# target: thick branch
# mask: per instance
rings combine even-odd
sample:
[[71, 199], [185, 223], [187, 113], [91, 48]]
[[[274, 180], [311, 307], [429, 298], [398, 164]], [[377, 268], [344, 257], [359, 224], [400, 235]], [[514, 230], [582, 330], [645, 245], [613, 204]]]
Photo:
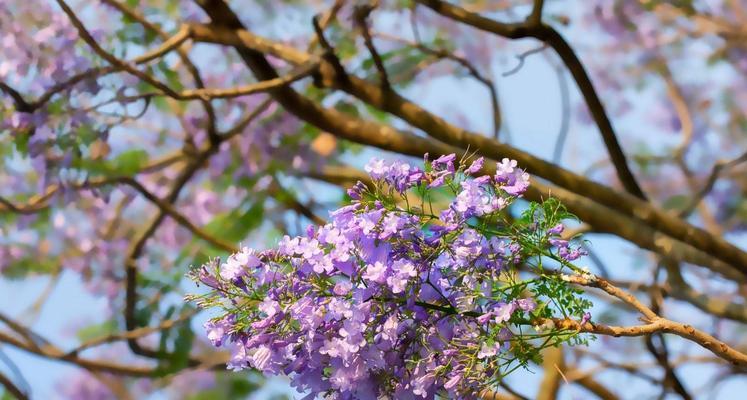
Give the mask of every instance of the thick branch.
[[[556, 165], [482, 135], [472, 133], [450, 124], [390, 90], [383, 90], [379, 87], [349, 74], [340, 88], [376, 107], [396, 115], [434, 137], [462, 149], [470, 148], [487, 157], [497, 160], [504, 156], [515, 159], [531, 173], [547, 179], [565, 188], [644, 222], [653, 228], [694, 247], [733, 266], [743, 274], [747, 274], [747, 254], [725, 240], [654, 207], [649, 203], [628, 194], [615, 191]], [[388, 140], [374, 140], [380, 137], [397, 137], [396, 131], [390, 127], [359, 120], [333, 110], [325, 109], [295, 92], [287, 90], [277, 90], [272, 95], [292, 113], [321, 129], [350, 140], [390, 150], [394, 143]], [[266, 52], [294, 63], [306, 63], [314, 57], [291, 47], [264, 39], [244, 30], [232, 31], [226, 27], [212, 26], [192, 26], [197, 40], [240, 46], [238, 50], [248, 55], [263, 57], [261, 52]], [[414, 138], [396, 152], [412, 155], [429, 151], [433, 154], [438, 153], [420, 138]], [[259, 79], [273, 79], [277, 75], [268, 63], [255, 71]], [[371, 135], [360, 135], [364, 131], [371, 131]], [[413, 152], [413, 147], [419, 147], [418, 151]], [[577, 210], [571, 209], [574, 213], [581, 214]]]
[[614, 130], [598, 95], [583, 65], [571, 47], [559, 33], [552, 27], [541, 22], [542, 1], [536, 1], [532, 12], [525, 22], [509, 24], [504, 24], [468, 11], [456, 6], [437, 0], [417, 0], [421, 3], [446, 17], [501, 36], [513, 39], [532, 37], [542, 41], [551, 46], [561, 58], [568, 68], [577, 84], [582, 94], [591, 114], [600, 130], [604, 142], [617, 173], [618, 177], [628, 192], [644, 200], [646, 198], [629, 168], [625, 155], [621, 148]]
[[[140, 13], [126, 6], [115, 0], [101, 0], [102, 2], [115, 8], [124, 15], [140, 23], [143, 27], [156, 33], [163, 40], [168, 40], [168, 35], [156, 25], [151, 23]], [[181, 60], [191, 75], [197, 88], [205, 88], [205, 84], [197, 67], [190, 59], [187, 50], [181, 47], [177, 47], [177, 52]], [[210, 101], [202, 99], [201, 103], [208, 118], [208, 134], [210, 139], [215, 140], [217, 136], [216, 119], [214, 107]]]
[[544, 374], [539, 386], [538, 393], [536, 397], [537, 400], [556, 400], [560, 387], [560, 383], [562, 376], [562, 370], [565, 366], [563, 351], [562, 347], [550, 347], [545, 350], [543, 354], [543, 359], [542, 366]]

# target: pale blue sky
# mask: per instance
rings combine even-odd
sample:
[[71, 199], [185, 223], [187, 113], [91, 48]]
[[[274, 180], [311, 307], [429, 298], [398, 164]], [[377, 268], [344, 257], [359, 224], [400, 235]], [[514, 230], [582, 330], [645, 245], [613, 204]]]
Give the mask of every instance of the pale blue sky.
[[[528, 57], [521, 71], [508, 77], [501, 77], [502, 70], [496, 69], [493, 73], [502, 101], [502, 112], [511, 132], [512, 144], [547, 159], [551, 158], [560, 119], [560, 98], [557, 79], [553, 68], [541, 54]], [[106, 311], [105, 301], [91, 296], [83, 287], [77, 275], [66, 271], [32, 327], [62, 347], [75, 345], [75, 341], [69, 328], [73, 322], [86, 318], [95, 319]], [[490, 131], [492, 122], [488, 95], [483, 86], [468, 79], [441, 78], [431, 82], [425, 87], [410, 90], [408, 94], [430, 109], [439, 112], [456, 106], [469, 121], [472, 129], [484, 132]], [[58, 380], [75, 369], [64, 363], [54, 362], [24, 353], [7, 346], [0, 346], [0, 350], [10, 357], [18, 366], [31, 387], [33, 399], [55, 399]], [[608, 268], [616, 278], [629, 278], [637, 271], [635, 259], [640, 253], [631, 245], [610, 237], [589, 235], [593, 250], [605, 260]], [[572, 121], [571, 132], [568, 141], [564, 164], [579, 172], [592, 162], [597, 160], [602, 149], [596, 128]], [[0, 280], [0, 307], [12, 317], [19, 316], [42, 292], [49, 278], [40, 277], [19, 281]], [[603, 381], [616, 383], [613, 387], [625, 398], [634, 398], [649, 393], [650, 388], [638, 380], [632, 380], [622, 373], [606, 372], [601, 375]], [[537, 381], [542, 377], [538, 367], [535, 374], [520, 372], [510, 378], [511, 384], [522, 393], [534, 395]], [[691, 388], [704, 384], [710, 376], [709, 369], [697, 366], [681, 369], [680, 373], [686, 385]], [[741, 399], [747, 390], [747, 382], [743, 379], [726, 381], [719, 393], [718, 399]], [[685, 317], [707, 325], [709, 321], [691, 307], [678, 305], [667, 310], [671, 315]], [[562, 395], [562, 399], [584, 399], [588, 397], [586, 392], [572, 384]], [[693, 353], [702, 351], [693, 344], [670, 336], [669, 343], [675, 349], [685, 344]], [[640, 121], [615, 121], [621, 130], [642, 128]], [[614, 339], [604, 338], [591, 346], [601, 350], [609, 340], [634, 341], [639, 339]], [[283, 390], [283, 381], [278, 379], [270, 386], [270, 390]], [[367, 157], [355, 157], [350, 161], [361, 165]], [[572, 97], [578, 98], [575, 86], [571, 83]], [[0, 365], [0, 370], [13, 376], [5, 365]], [[375, 155], [377, 151], [366, 151], [364, 155]], [[194, 324], [205, 318], [200, 316]], [[59, 333], [67, 331], [68, 337]]]

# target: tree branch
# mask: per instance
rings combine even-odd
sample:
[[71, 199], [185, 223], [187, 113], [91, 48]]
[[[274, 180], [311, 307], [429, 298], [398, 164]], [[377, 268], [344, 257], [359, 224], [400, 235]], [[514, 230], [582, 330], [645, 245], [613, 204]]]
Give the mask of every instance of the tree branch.
[[8, 393], [12, 396], [19, 400], [26, 400], [30, 398], [22, 391], [6, 376], [0, 371], [0, 385], [4, 386]]
[[562, 371], [565, 367], [565, 365], [562, 347], [549, 347], [544, 351], [542, 365], [544, 373], [538, 389], [537, 400], [556, 400], [560, 387], [560, 383], [562, 376]]
[[[136, 11], [131, 9], [115, 0], [100, 0], [104, 3], [115, 8], [124, 15], [140, 23], [143, 27], [156, 33], [163, 40], [167, 40], [168, 36], [164, 31], [157, 26], [151, 23], [142, 15]], [[195, 64], [191, 61], [187, 52], [183, 47], [177, 47], [177, 53], [191, 75], [197, 88], [205, 88], [204, 82], [198, 69]], [[211, 102], [203, 99], [201, 102], [208, 118], [208, 128], [207, 132], [210, 139], [215, 140], [217, 136], [217, 132], [215, 111]]]
[[92, 360], [67, 354], [54, 345], [48, 344], [39, 347], [31, 346], [3, 332], [0, 332], [0, 342], [5, 343], [14, 347], [46, 358], [63, 361], [75, 364], [83, 368], [121, 375], [143, 377], [154, 376], [157, 371], [148, 367], [144, 367], [120, 364], [112, 362], [100, 360]]
[[[481, 135], [471, 133], [451, 125], [391, 91], [384, 91], [379, 87], [349, 75], [346, 84], [341, 88], [368, 103], [397, 116], [437, 138], [457, 147], [446, 146], [441, 142], [427, 141], [420, 137], [398, 131], [388, 126], [354, 118], [335, 110], [325, 108], [287, 88], [278, 88], [270, 91], [274, 98], [290, 112], [321, 129], [352, 141], [415, 156], [428, 152], [432, 154], [461, 153], [463, 148], [477, 149], [480, 154], [494, 159], [503, 156], [515, 159], [531, 172], [597, 201], [614, 210], [618, 210], [648, 224], [653, 228], [700, 250], [710, 258], [717, 258], [731, 265], [743, 275], [747, 274], [747, 254], [733, 245], [654, 207], [647, 202], [625, 193], [620, 193], [545, 161]], [[264, 51], [294, 63], [307, 62], [311, 56], [289, 47], [261, 38], [246, 31], [231, 10], [221, 0], [205, 0], [198, 2], [214, 20], [214, 25], [193, 27], [197, 40], [234, 45], [260, 80], [276, 78], [277, 74], [262, 55]], [[529, 193], [530, 198], [538, 199], [547, 194], [546, 187], [535, 182], [533, 192]], [[569, 206], [570, 210], [578, 215], [592, 213]], [[662, 247], [649, 241], [641, 245], [648, 249]], [[618, 233], [619, 228], [612, 228], [607, 231]]]
[[574, 275], [563, 277], [569, 282], [583, 286], [598, 288], [630, 305], [642, 314], [645, 325], [626, 327], [618, 327], [594, 324], [588, 322], [583, 325], [576, 321], [567, 319], [554, 320], [555, 326], [565, 329], [577, 330], [583, 332], [603, 334], [617, 337], [622, 336], [641, 336], [656, 333], [671, 333], [694, 342], [707, 349], [716, 355], [736, 366], [747, 369], [747, 355], [731, 347], [722, 341], [690, 325], [672, 321], [661, 317], [630, 294], [618, 288], [602, 278], [592, 276], [588, 277]]
[[541, 9], [544, 1], [535, 1], [532, 12], [525, 22], [520, 23], [504, 24], [468, 11], [456, 6], [437, 0], [417, 0], [421, 3], [447, 18], [508, 38], [513, 39], [532, 37], [545, 42], [553, 48], [567, 66], [578, 86], [591, 113], [598, 127], [619, 179], [628, 192], [641, 199], [646, 198], [629, 167], [624, 153], [621, 148], [611, 123], [592, 83], [583, 65], [571, 47], [559, 33], [552, 27], [541, 22]]
[[220, 239], [206, 232], [192, 223], [189, 219], [177, 211], [173, 205], [159, 198], [146, 189], [145, 187], [133, 178], [125, 177], [118, 180], [120, 182], [132, 187], [152, 203], [158, 207], [160, 211], [174, 219], [177, 223], [185, 228], [198, 237], [222, 250], [230, 252], [235, 252], [239, 250], [235, 246]]
[[116, 341], [135, 339], [141, 338], [150, 334], [168, 329], [189, 319], [196, 314], [196, 311], [190, 311], [182, 315], [175, 319], [165, 320], [158, 325], [153, 327], [145, 327], [123, 332], [115, 333], [91, 339], [81, 344], [77, 347], [67, 353], [67, 355], [74, 356], [87, 349]]
[[364, 40], [364, 43], [370, 54], [376, 68], [379, 74], [380, 82], [381, 86], [385, 88], [390, 87], [390, 84], [387, 72], [382, 59], [374, 44], [367, 22], [368, 17], [373, 10], [378, 4], [378, 0], [373, 5], [369, 4], [359, 5], [354, 8], [353, 19], [360, 30]]

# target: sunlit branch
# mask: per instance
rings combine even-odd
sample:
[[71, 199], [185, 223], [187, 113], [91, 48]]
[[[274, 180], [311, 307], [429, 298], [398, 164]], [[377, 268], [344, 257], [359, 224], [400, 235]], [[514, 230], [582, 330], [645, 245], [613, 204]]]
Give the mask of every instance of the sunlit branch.
[[[743, 274], [747, 274], [747, 254], [728, 242], [663, 211], [644, 201], [626, 193], [615, 191], [556, 165], [481, 135], [469, 132], [454, 126], [395, 93], [391, 90], [383, 91], [380, 87], [348, 74], [345, 85], [339, 87], [371, 105], [396, 115], [435, 138], [454, 146], [450, 152], [462, 152], [464, 148], [477, 149], [481, 155], [495, 159], [505, 156], [519, 161], [530, 172], [612, 209], [617, 210], [642, 221], [663, 233], [724, 261]], [[389, 127], [368, 122], [351, 124], [356, 119], [335, 110], [322, 110], [319, 106], [295, 92], [285, 91], [272, 94], [292, 113], [326, 131], [350, 140], [405, 154], [416, 156], [423, 153], [442, 154], [445, 150], [435, 150], [431, 142], [423, 143], [421, 138], [408, 135], [411, 139], [400, 147], [389, 138], [404, 135]], [[292, 63], [305, 63], [313, 57], [295, 49], [257, 36], [245, 30], [231, 30], [224, 26], [193, 26], [197, 40], [239, 46], [240, 50], [251, 51], [252, 57], [258, 56], [265, 51]], [[268, 63], [262, 67], [261, 79], [273, 79], [278, 75]], [[583, 213], [572, 204], [569, 209], [578, 215]], [[656, 243], [648, 243], [643, 247], [651, 249]], [[371, 130], [371, 135], [360, 135], [365, 131]], [[614, 227], [610, 232], [619, 233]], [[545, 188], [537, 185], [534, 189]], [[222, 2], [214, 2], [222, 7]]]
[[[156, 33], [163, 41], [169, 38], [168, 34], [157, 26], [149, 22], [145, 17], [135, 10], [128, 7], [116, 0], [101, 0], [103, 3], [115, 8], [124, 15], [139, 23], [145, 28]], [[182, 47], [178, 47], [176, 50], [181, 60], [192, 77], [196, 87], [200, 89], [205, 88], [205, 84], [197, 67], [191, 60], [186, 50]], [[216, 119], [214, 107], [210, 101], [202, 99], [201, 102], [208, 118], [208, 134], [211, 140], [215, 140], [217, 135]]]
[[49, 344], [38, 346], [33, 346], [3, 332], [0, 332], [0, 342], [8, 344], [21, 350], [47, 358], [76, 364], [83, 368], [121, 375], [146, 377], [150, 376], [154, 376], [157, 371], [153, 368], [140, 366], [122, 364], [101, 360], [94, 360], [68, 355], [56, 346]]
[[609, 326], [601, 324], [593, 324], [588, 322], [582, 325], [577, 321], [565, 319], [552, 321], [557, 325], [571, 330], [615, 336], [641, 336], [656, 333], [671, 333], [694, 342], [707, 349], [723, 359], [742, 368], [747, 368], [747, 355], [733, 348], [716, 338], [687, 324], [671, 321], [660, 316], [632, 295], [618, 288], [602, 278], [594, 277], [589, 278], [575, 275], [566, 278], [569, 282], [584, 286], [598, 288], [630, 305], [642, 314], [644, 325], [624, 327]]
[[155, 327], [145, 327], [136, 329], [129, 331], [110, 334], [88, 340], [68, 352], [66, 355], [75, 356], [87, 349], [118, 341], [120, 341], [141, 338], [154, 333], [169, 329], [174, 326], [190, 319], [197, 311], [190, 311], [181, 315], [177, 318], [163, 321]]

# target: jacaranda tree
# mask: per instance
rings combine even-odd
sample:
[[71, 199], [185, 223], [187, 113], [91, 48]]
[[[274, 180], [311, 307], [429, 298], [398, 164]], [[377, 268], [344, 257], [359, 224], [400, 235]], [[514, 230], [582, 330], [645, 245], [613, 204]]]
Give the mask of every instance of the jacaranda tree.
[[[0, 268], [4, 288], [40, 280], [48, 282], [30, 306], [1, 295], [0, 376], [4, 398], [46, 398], [45, 392], [69, 399], [147, 398], [235, 399], [278, 386], [300, 398], [369, 399], [742, 398], [747, 370], [747, 113], [747, 4], [739, 0], [534, 0], [449, 2], [437, 0], [232, 1], [220, 0], [8, 0], [0, 2]], [[39, 329], [45, 308], [54, 307], [68, 319], [81, 321], [75, 298], [100, 299], [107, 310], [58, 333]], [[34, 383], [59, 365], [71, 367], [51, 390]], [[529, 133], [515, 128], [527, 121], [550, 121], [550, 130]], [[19, 355], [34, 354], [38, 369], [17, 366]], [[46, 304], [55, 290], [64, 292], [65, 304]]]

